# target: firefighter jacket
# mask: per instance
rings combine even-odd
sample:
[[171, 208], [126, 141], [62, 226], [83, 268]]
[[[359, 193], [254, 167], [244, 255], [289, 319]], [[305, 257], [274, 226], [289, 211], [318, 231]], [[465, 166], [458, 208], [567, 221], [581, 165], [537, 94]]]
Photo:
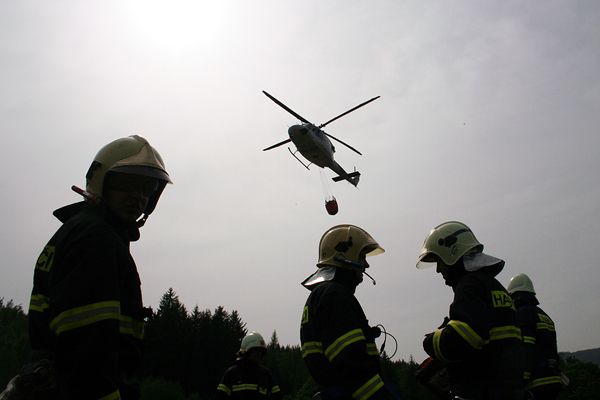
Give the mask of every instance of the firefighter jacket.
[[513, 302], [504, 287], [494, 278], [495, 274], [485, 268], [475, 272], [465, 272], [453, 286], [454, 299], [449, 309], [449, 316], [436, 331], [426, 336], [423, 344], [426, 352], [432, 357], [446, 363], [451, 394], [470, 399], [521, 399], [523, 394], [522, 381], [522, 363], [520, 358], [521, 332], [517, 326]]
[[125, 378], [133, 373], [140, 364], [145, 312], [143, 308], [138, 271], [129, 251], [129, 242], [140, 238], [137, 228], [123, 225], [102, 206], [78, 203], [58, 209], [54, 214], [63, 224], [45, 246], [35, 265], [33, 288], [29, 308], [29, 325], [31, 346], [34, 351], [49, 351], [53, 354], [61, 399], [127, 399], [137, 397], [136, 390], [122, 382]]
[[380, 372], [379, 353], [365, 315], [354, 293], [355, 286], [333, 280], [319, 283], [313, 286], [303, 309], [300, 334], [302, 355], [310, 373], [319, 386], [323, 397], [344, 398], [362, 400], [383, 396], [386, 391]]
[[281, 400], [282, 396], [279, 386], [274, 381], [268, 369], [260, 364], [245, 358], [239, 358], [234, 365], [227, 369], [224, 374], [220, 383], [217, 388], [217, 393], [216, 400]]
[[556, 333], [554, 322], [538, 305], [538, 301], [533, 293], [518, 292], [514, 295], [517, 317], [517, 322], [522, 332], [525, 357], [525, 371], [524, 376], [528, 390], [545, 389], [550, 389], [551, 386], [558, 392], [562, 386], [561, 381], [561, 374], [559, 369]]

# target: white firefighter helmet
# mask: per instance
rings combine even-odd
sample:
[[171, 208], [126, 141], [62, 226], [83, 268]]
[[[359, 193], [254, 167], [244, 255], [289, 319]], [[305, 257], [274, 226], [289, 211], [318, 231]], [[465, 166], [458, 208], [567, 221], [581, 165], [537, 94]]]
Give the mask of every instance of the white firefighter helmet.
[[147, 216], [153, 211], [166, 184], [171, 182], [163, 161], [159, 153], [144, 138], [137, 135], [118, 139], [106, 145], [98, 151], [86, 175], [86, 191], [98, 198], [102, 197], [106, 175], [110, 172], [115, 172], [145, 176], [157, 179], [159, 183], [159, 187], [150, 199], [144, 212]]
[[503, 264], [503, 260], [497, 258], [484, 253], [483, 252], [484, 245], [477, 240], [474, 234], [468, 226], [461, 222], [455, 221], [449, 221], [441, 224], [432, 229], [425, 239], [417, 261], [417, 268], [423, 268], [439, 260], [449, 266], [455, 265], [459, 260], [463, 259], [465, 270], [470, 271], [475, 271], [485, 267]]
[[267, 349], [266, 343], [264, 339], [260, 333], [256, 332], [251, 332], [242, 339], [240, 349], [238, 355], [242, 355], [248, 352], [250, 349], [255, 348]]
[[533, 284], [530, 278], [526, 274], [522, 273], [512, 277], [508, 285], [507, 290], [511, 295], [517, 292], [526, 292], [536, 294], [534, 288]]
[[369, 264], [363, 264], [361, 260], [362, 256], [372, 256], [380, 254], [385, 251], [370, 234], [363, 229], [357, 226], [348, 224], [343, 224], [332, 227], [323, 234], [319, 244], [319, 257], [317, 267], [338, 267], [349, 268], [353, 266], [358, 267], [366, 268]]
[[336, 275], [337, 268], [353, 269], [366, 274], [365, 269], [369, 267], [363, 258], [367, 256], [372, 256], [380, 254], [385, 251], [372, 236], [363, 229], [357, 226], [348, 224], [344, 224], [335, 226], [327, 230], [322, 237], [319, 244], [319, 258], [317, 264], [318, 270], [305, 279], [301, 284], [310, 290], [310, 288], [318, 283], [326, 281], [331, 281]]

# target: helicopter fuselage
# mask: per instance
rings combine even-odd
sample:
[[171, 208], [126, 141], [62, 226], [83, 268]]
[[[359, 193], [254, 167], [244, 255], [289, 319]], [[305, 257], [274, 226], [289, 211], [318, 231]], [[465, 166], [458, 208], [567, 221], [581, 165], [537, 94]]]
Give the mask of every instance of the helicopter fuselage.
[[288, 131], [291, 140], [303, 157], [311, 163], [322, 168], [328, 168], [338, 174], [339, 179], [334, 177], [334, 180], [344, 179], [356, 186], [358, 183], [360, 173], [355, 173], [349, 175], [334, 159], [335, 148], [329, 139], [320, 128], [310, 123], [305, 123], [291, 126]]
[[331, 167], [332, 162], [334, 162], [333, 154], [336, 150], [331, 142], [323, 132], [319, 128], [312, 124], [303, 123], [305, 124], [293, 125], [288, 130], [289, 137], [303, 157], [313, 164], [322, 168]]

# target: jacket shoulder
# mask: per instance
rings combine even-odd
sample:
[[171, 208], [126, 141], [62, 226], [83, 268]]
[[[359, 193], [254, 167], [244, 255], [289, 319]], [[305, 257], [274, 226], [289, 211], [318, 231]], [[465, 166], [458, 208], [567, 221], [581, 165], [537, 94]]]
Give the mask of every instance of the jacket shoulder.
[[348, 296], [352, 296], [351, 292], [343, 285], [337, 282], [333, 281], [327, 281], [319, 284], [310, 292], [315, 294], [316, 296], [321, 295], [321, 296], [325, 294], [330, 295]]
[[479, 287], [484, 288], [488, 290], [499, 290], [508, 293], [502, 284], [494, 277], [487, 273], [483, 271], [467, 272], [459, 281], [456, 288], [467, 287]]
[[99, 213], [87, 210], [84, 210], [70, 218], [59, 228], [58, 232], [63, 234], [61, 236], [71, 236], [75, 235], [78, 238], [82, 238], [92, 236], [99, 236], [116, 237], [116, 231]]

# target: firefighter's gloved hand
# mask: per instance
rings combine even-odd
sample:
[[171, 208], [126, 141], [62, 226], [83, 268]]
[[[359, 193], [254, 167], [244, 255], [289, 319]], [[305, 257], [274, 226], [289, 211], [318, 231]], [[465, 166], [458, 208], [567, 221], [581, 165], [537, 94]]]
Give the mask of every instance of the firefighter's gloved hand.
[[373, 339], [380, 337], [380, 336], [382, 332], [381, 330], [378, 326], [374, 326], [369, 328], [369, 337]]
[[431, 356], [435, 358], [435, 353], [433, 349], [433, 337], [434, 333], [432, 332], [427, 334], [426, 334], [424, 339], [423, 342], [423, 348], [426, 353], [430, 356]]

